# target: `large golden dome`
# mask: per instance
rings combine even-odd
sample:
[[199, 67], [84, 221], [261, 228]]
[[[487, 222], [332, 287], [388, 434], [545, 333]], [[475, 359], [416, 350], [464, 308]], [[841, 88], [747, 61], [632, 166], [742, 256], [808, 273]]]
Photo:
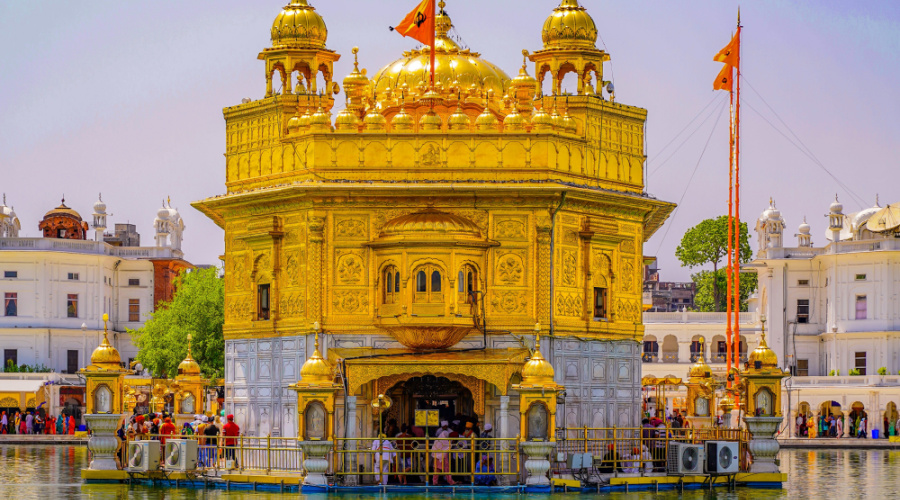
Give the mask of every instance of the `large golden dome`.
[[562, 0], [560, 4], [545, 21], [542, 32], [544, 49], [595, 48], [598, 35], [596, 26], [592, 18], [587, 12], [585, 8], [580, 6], [577, 0]]
[[[479, 53], [462, 48], [447, 35], [452, 23], [445, 11], [441, 9], [436, 19], [435, 62], [435, 81], [436, 91], [444, 97], [455, 97], [459, 94], [480, 96], [484, 91], [491, 91], [497, 97], [504, 96], [511, 78], [502, 70], [493, 64], [481, 58]], [[376, 92], [380, 95], [394, 89], [415, 95], [423, 95], [430, 87], [430, 47], [405, 52], [403, 57], [382, 68], [373, 78]]]
[[276, 18], [271, 29], [271, 39], [274, 47], [310, 48], [324, 49], [327, 38], [327, 27], [323, 19], [306, 0], [291, 0], [290, 4], [286, 5]]
[[380, 233], [380, 238], [398, 238], [403, 239], [425, 233], [438, 233], [449, 237], [460, 236], [481, 239], [481, 232], [477, 225], [465, 218], [452, 214], [439, 211], [433, 208], [428, 209], [399, 217], [392, 220], [385, 224]]

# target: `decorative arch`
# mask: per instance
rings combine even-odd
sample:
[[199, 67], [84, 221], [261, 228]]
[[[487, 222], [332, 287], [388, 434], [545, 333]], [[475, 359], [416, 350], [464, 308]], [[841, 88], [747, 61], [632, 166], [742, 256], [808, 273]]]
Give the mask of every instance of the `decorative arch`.
[[486, 381], [477, 377], [459, 374], [439, 372], [435, 373], [414, 372], [416, 373], [401, 373], [382, 377], [375, 380], [374, 389], [374, 394], [385, 394], [392, 388], [398, 384], [416, 377], [421, 377], [427, 375], [446, 378], [451, 381], [459, 383], [468, 389], [472, 394], [474, 402], [474, 410], [476, 414], [483, 416], [485, 413], [485, 403], [486, 385]]

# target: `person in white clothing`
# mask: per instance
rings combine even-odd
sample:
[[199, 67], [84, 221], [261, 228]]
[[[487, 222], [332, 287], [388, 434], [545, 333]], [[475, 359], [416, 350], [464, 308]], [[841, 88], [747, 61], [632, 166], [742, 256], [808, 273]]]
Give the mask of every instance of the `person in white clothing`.
[[376, 483], [380, 482], [383, 486], [388, 483], [388, 475], [392, 464], [397, 454], [394, 452], [394, 448], [391, 442], [382, 434], [373, 443], [371, 449], [376, 452], [373, 455], [373, 469], [376, 473], [375, 477]]

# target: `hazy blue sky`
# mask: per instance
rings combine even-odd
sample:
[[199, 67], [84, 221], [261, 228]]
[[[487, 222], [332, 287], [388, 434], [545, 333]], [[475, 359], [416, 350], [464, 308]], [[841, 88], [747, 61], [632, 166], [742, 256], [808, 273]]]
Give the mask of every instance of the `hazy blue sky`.
[[[38, 236], [37, 221], [65, 195], [67, 203], [87, 218], [100, 191], [114, 222], [136, 222], [145, 244], [152, 244], [152, 221], [163, 197], [170, 196], [186, 220], [184, 248], [189, 261], [214, 264], [223, 250], [223, 232], [188, 204], [224, 191], [224, 122], [220, 111], [245, 97], [262, 98], [265, 88], [263, 65], [255, 56], [268, 45], [271, 23], [286, 0], [6, 1], [0, 3], [0, 185], [22, 221], [24, 236]], [[752, 225], [773, 195], [787, 222], [788, 242], [805, 214], [813, 227], [814, 243], [823, 244], [826, 209], [837, 191], [849, 212], [873, 204], [877, 192], [883, 203], [900, 201], [898, 126], [900, 63], [900, 1], [792, 1], [758, 0], [742, 5], [744, 74], [746, 85], [743, 127], [743, 219]], [[690, 271], [679, 268], [673, 252], [685, 228], [727, 211], [727, 119], [724, 114], [710, 136], [726, 95], [716, 96], [710, 85], [721, 65], [711, 58], [728, 41], [735, 25], [736, 1], [582, 0], [593, 16], [612, 61], [605, 74], [614, 76], [618, 101], [648, 109], [649, 192], [659, 198], [682, 203], [675, 215], [645, 247], [645, 255], [658, 254], [665, 280], [688, 280]], [[447, 10], [466, 43], [514, 76], [521, 63], [521, 50], [541, 48], [540, 27], [558, 0], [447, 0]], [[341, 79], [352, 67], [351, 47], [359, 44], [361, 65], [373, 73], [415, 44], [386, 29], [398, 22], [417, 0], [310, 0], [329, 24], [328, 46], [344, 55], [334, 70]], [[766, 101], [817, 158], [861, 199], [859, 203], [781, 133], [798, 142], [766, 105]], [[705, 112], [681, 135], [676, 135], [704, 108]]]

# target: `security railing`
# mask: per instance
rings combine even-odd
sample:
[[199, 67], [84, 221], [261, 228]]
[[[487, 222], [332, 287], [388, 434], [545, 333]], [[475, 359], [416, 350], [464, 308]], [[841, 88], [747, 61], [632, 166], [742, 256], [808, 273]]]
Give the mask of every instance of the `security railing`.
[[[141, 440], [160, 441], [161, 451], [164, 451], [164, 441], [171, 439], [190, 439], [198, 442], [198, 471], [222, 471], [253, 472], [304, 473], [303, 464], [303, 452], [297, 438], [257, 437], [235, 436], [237, 437], [192, 435], [163, 435], [144, 434], [126, 438], [122, 443], [119, 453], [120, 468], [128, 468], [127, 450], [130, 442]], [[161, 453], [161, 468], [164, 457]]]
[[361, 483], [372, 482], [386, 484], [388, 476], [396, 476], [401, 484], [416, 482], [457, 484], [462, 483], [487, 485], [499, 483], [502, 477], [516, 478], [520, 475], [519, 442], [517, 438], [480, 438], [476, 437], [436, 438], [427, 436], [386, 439], [384, 445], [380, 440], [371, 438], [349, 438], [336, 440], [334, 452], [334, 474], [339, 478], [353, 475], [359, 477]]
[[593, 458], [593, 465], [600, 474], [641, 473], [666, 472], [666, 463], [669, 447], [674, 443], [702, 444], [708, 441], [739, 441], [740, 470], [744, 472], [749, 470], [749, 453], [748, 444], [750, 437], [748, 432], [742, 429], [650, 427], [628, 428], [580, 428], [557, 429], [557, 452], [563, 460], [571, 453], [590, 453]]

